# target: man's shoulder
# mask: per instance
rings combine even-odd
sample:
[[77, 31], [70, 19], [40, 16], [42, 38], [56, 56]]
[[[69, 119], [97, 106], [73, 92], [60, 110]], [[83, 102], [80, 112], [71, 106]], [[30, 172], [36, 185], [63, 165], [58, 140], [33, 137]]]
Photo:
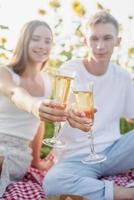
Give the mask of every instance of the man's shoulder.
[[126, 68], [120, 65], [113, 63], [112, 62], [112, 66], [114, 73], [118, 74], [121, 78], [121, 76], [125, 78], [127, 77], [130, 77], [130, 74]]

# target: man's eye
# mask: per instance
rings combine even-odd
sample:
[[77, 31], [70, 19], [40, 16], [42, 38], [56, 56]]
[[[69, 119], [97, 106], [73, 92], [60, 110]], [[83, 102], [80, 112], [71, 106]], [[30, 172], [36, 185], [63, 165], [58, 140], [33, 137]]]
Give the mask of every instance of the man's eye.
[[104, 40], [111, 40], [113, 38], [109, 37], [105, 37], [107, 38], [104, 38]]
[[97, 41], [99, 39], [95, 37], [91, 37], [90, 40], [93, 41]]

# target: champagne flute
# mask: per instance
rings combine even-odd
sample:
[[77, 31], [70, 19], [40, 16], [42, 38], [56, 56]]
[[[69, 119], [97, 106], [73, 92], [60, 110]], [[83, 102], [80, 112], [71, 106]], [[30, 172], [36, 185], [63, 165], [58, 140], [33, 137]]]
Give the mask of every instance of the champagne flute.
[[[92, 81], [85, 85], [83, 84], [85, 83], [80, 84], [80, 85], [78, 84], [73, 91], [75, 97], [76, 105], [78, 109], [79, 110], [84, 112], [87, 118], [93, 119], [91, 120], [94, 121], [94, 104], [93, 89], [94, 85]], [[86, 134], [90, 142], [90, 153], [82, 162], [86, 164], [93, 164], [102, 162], [106, 160], [106, 156], [104, 154], [96, 153], [94, 148], [94, 144], [92, 130]]]
[[[71, 71], [63, 70], [59, 70], [61, 69], [57, 70], [55, 74], [54, 75], [54, 80], [52, 90], [52, 94], [51, 99], [55, 99], [57, 102], [62, 104], [63, 106], [64, 104], [64, 109], [66, 109], [68, 99], [70, 91], [72, 80], [74, 79], [75, 73]], [[58, 139], [59, 132], [61, 128], [61, 122], [55, 122], [55, 127], [54, 136], [51, 138], [47, 138], [43, 140], [43, 143], [46, 145], [51, 147], [62, 148], [66, 146], [65, 142], [62, 141]]]

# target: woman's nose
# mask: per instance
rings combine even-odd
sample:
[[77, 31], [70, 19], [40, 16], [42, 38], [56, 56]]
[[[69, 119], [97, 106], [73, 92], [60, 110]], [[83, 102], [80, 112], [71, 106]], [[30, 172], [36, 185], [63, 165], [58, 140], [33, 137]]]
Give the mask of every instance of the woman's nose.
[[45, 46], [43, 42], [40, 42], [38, 45], [39, 48], [44, 48], [44, 46]]

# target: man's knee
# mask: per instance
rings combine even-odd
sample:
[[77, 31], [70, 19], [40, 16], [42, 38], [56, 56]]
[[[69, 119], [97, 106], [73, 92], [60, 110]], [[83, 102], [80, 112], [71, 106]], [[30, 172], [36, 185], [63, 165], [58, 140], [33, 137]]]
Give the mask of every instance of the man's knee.
[[61, 192], [60, 188], [63, 189], [59, 186], [60, 182], [57, 180], [59, 180], [58, 177], [58, 172], [56, 173], [55, 171], [51, 170], [46, 174], [45, 178], [44, 176], [43, 184], [43, 188], [47, 196], [56, 195]]
[[68, 194], [73, 192], [73, 188], [74, 182], [76, 182], [78, 181], [78, 177], [75, 175], [70, 174], [72, 173], [64, 173], [64, 170], [60, 168], [61, 169], [58, 169], [55, 167], [49, 171], [46, 175], [43, 182], [43, 188], [46, 194], [46, 196], [58, 195], [63, 194]]

